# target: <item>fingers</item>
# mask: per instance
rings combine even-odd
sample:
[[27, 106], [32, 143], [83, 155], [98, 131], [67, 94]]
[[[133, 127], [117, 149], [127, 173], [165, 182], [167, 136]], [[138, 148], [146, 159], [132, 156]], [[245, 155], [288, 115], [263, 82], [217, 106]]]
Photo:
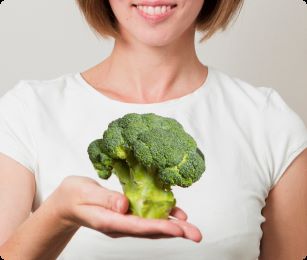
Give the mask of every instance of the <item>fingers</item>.
[[106, 211], [105, 214], [108, 219], [112, 219], [111, 223], [108, 223], [108, 228], [112, 230], [118, 230], [119, 232], [132, 234], [138, 236], [147, 236], [156, 234], [170, 236], [179, 237], [183, 237], [183, 229], [176, 224], [166, 220], [150, 219], [141, 218], [136, 216], [130, 215], [121, 215], [110, 211]]
[[188, 217], [186, 213], [181, 209], [178, 207], [174, 207], [170, 213], [170, 216], [172, 216], [176, 218], [181, 220], [185, 220], [186, 221]]
[[[177, 224], [183, 232], [184, 233], [179, 236], [184, 238], [189, 239], [195, 242], [200, 242], [202, 239], [202, 235], [199, 229], [194, 225], [185, 221], [185, 219], [179, 220], [181, 219], [174, 219], [170, 220], [170, 221]], [[134, 236], [144, 238], [149, 238], [153, 239], [162, 238], [170, 238], [173, 236], [177, 236], [178, 238], [178, 235], [173, 235], [171, 236], [166, 233], [162, 234], [163, 233], [155, 234], [141, 233], [144, 231], [141, 231], [137, 234], [131, 234], [128, 236]], [[147, 225], [148, 221], [166, 221], [164, 220], [151, 220], [140, 218], [130, 215], [126, 215], [122, 217], [124, 218], [127, 217], [139, 219], [141, 221], [137, 223], [138, 225], [144, 223], [144, 225]], [[118, 237], [127, 236], [122, 233], [114, 233], [116, 234], [111, 234], [114, 238]], [[178, 208], [177, 214], [179, 215], [181, 214], [186, 217], [186, 215], [182, 210]]]
[[129, 207], [129, 202], [126, 196], [118, 192], [109, 190], [106, 188], [101, 186], [97, 183], [86, 183], [86, 185], [83, 185], [80, 189], [79, 202], [80, 200], [79, 205], [94, 205], [103, 207], [123, 214], [126, 213]]
[[168, 220], [146, 219], [131, 215], [125, 215], [97, 206], [81, 205], [78, 213], [81, 219], [85, 220], [83, 225], [97, 230], [113, 237], [128, 236], [148, 238], [154, 238], [181, 237], [189, 239], [196, 242], [201, 242], [202, 236], [198, 228], [191, 224], [183, 220], [175, 219]]
[[93, 228], [104, 233], [109, 233], [116, 232], [139, 236], [145, 236], [157, 234], [176, 237], [183, 237], [183, 229], [177, 224], [167, 220], [162, 220], [146, 219], [131, 215], [125, 215], [97, 206], [85, 205], [81, 205], [75, 214], [77, 215], [80, 220], [80, 224], [88, 227]]
[[202, 239], [202, 235], [199, 229], [194, 225], [185, 221], [174, 219], [169, 220], [177, 224], [183, 229], [184, 233], [184, 237], [188, 239], [192, 240], [195, 242], [200, 242]]

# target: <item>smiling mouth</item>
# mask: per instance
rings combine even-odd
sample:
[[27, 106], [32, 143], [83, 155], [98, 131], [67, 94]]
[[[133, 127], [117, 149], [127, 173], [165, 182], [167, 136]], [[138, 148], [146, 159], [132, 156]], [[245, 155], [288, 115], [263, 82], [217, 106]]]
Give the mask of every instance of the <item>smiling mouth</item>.
[[148, 1], [147, 3], [139, 4], [132, 4], [131, 6], [136, 9], [138, 14], [148, 22], [152, 24], [152, 23], [156, 23], [161, 22], [165, 20], [169, 17], [174, 14], [175, 10], [174, 10], [177, 6], [177, 4], [164, 3], [159, 2], [148, 4]]

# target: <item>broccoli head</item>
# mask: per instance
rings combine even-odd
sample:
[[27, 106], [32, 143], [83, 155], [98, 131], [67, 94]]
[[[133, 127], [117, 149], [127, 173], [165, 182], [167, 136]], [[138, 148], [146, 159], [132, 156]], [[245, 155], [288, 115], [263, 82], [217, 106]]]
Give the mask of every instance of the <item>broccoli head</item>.
[[91, 142], [87, 151], [91, 161], [100, 178], [107, 179], [111, 176], [112, 172], [117, 176], [128, 199], [130, 212], [135, 215], [147, 218], [168, 218], [170, 212], [176, 203], [174, 196], [171, 190], [171, 186], [188, 187], [198, 180], [205, 170], [205, 159], [203, 153], [197, 148], [197, 144], [193, 137], [184, 131], [183, 126], [174, 119], [160, 116], [153, 113], [143, 114], [129, 113], [118, 119], [113, 121], [108, 125], [108, 129], [104, 131], [102, 138]]

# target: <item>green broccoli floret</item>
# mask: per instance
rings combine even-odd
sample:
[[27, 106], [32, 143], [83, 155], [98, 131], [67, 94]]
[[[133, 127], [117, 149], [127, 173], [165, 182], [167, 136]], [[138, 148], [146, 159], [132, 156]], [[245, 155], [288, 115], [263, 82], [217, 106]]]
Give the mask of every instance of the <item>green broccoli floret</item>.
[[124, 192], [128, 199], [130, 212], [135, 215], [147, 218], [168, 218], [170, 212], [176, 203], [174, 196], [171, 190], [171, 186], [175, 186], [188, 187], [198, 180], [205, 170], [205, 159], [203, 153], [198, 149], [195, 141], [189, 134], [185, 132], [181, 124], [174, 119], [160, 116], [153, 113], [143, 114], [130, 113], [110, 123], [107, 130], [103, 134], [102, 139], [98, 139], [90, 143], [88, 150], [89, 157], [100, 178], [107, 179], [111, 176], [112, 172], [118, 177]]

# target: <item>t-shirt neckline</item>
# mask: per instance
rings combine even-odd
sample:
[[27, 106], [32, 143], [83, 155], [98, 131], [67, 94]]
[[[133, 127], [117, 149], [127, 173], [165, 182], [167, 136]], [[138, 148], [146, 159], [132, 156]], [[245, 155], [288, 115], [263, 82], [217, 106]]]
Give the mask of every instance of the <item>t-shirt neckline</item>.
[[122, 107], [135, 109], [142, 108], [158, 108], [177, 107], [181, 105], [187, 105], [196, 102], [198, 98], [203, 98], [204, 96], [209, 94], [209, 92], [214, 71], [214, 70], [211, 66], [207, 66], [208, 72], [206, 78], [202, 84], [196, 89], [192, 92], [180, 97], [159, 102], [149, 103], [137, 103], [125, 102], [110, 98], [97, 90], [84, 79], [80, 72], [78, 72], [73, 75], [80, 85], [88, 92], [94, 95], [101, 100], [109, 106]]

